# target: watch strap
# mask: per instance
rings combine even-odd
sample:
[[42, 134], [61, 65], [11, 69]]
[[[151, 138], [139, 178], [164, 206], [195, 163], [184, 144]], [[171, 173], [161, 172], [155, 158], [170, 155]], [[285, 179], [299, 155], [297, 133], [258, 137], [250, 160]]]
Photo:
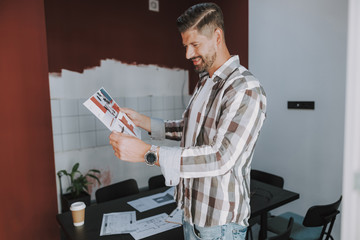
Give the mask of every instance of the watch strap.
[[157, 146], [153, 145], [151, 145], [151, 147], [149, 151], [156, 153], [156, 155], [158, 155], [157, 152]]

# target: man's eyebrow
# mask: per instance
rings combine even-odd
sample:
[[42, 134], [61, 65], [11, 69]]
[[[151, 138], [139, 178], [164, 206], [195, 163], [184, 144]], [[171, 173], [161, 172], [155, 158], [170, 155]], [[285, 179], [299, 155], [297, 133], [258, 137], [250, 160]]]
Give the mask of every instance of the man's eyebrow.
[[185, 47], [189, 45], [192, 45], [199, 44], [199, 42], [195, 41], [193, 42], [192, 42], [188, 44], [183, 44], [184, 48]]

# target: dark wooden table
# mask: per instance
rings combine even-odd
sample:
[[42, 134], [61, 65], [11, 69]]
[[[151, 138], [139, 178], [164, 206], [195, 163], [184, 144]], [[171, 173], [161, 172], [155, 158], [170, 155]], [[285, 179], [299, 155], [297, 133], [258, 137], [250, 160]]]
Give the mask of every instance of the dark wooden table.
[[266, 239], [267, 235], [267, 218], [268, 212], [295, 200], [301, 196], [297, 193], [293, 192], [277, 187], [255, 180], [251, 180], [251, 194], [250, 198], [251, 212], [251, 218], [259, 216], [261, 217], [261, 222], [260, 226], [259, 239], [261, 240]]
[[[126, 203], [126, 202], [136, 199], [165, 191], [168, 188], [160, 188], [154, 190], [142, 192], [136, 195], [130, 196], [107, 202], [90, 206], [86, 208], [85, 217], [85, 224], [80, 227], [74, 227], [72, 221], [71, 213], [68, 212], [56, 215], [57, 220], [60, 225], [62, 230], [67, 238], [71, 240], [92, 240], [99, 239], [104, 240], [127, 239], [133, 239], [130, 234], [123, 234], [104, 236], [100, 236], [100, 232], [103, 214], [106, 213], [126, 211], [132, 211], [136, 210]], [[251, 217], [261, 216], [261, 225], [259, 239], [266, 239], [267, 220], [266, 222], [267, 212], [295, 200], [299, 198], [299, 194], [276, 187], [252, 179], [251, 184], [251, 206], [252, 212]], [[170, 214], [172, 210], [177, 206], [173, 203], [143, 212], [136, 211], [137, 220], [147, 218], [162, 213]], [[154, 240], [168, 239], [175, 240], [184, 240], [182, 226], [156, 235], [151, 236], [145, 239]]]

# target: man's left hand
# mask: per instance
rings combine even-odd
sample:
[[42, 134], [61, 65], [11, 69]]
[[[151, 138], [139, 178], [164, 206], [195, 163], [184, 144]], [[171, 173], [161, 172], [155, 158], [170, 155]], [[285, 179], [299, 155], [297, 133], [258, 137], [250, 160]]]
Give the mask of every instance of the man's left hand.
[[146, 152], [150, 149], [151, 145], [148, 144], [137, 138], [127, 134], [113, 131], [110, 136], [109, 139], [110, 139], [110, 143], [113, 147], [115, 156], [122, 160], [130, 162], [144, 162], [144, 156]]

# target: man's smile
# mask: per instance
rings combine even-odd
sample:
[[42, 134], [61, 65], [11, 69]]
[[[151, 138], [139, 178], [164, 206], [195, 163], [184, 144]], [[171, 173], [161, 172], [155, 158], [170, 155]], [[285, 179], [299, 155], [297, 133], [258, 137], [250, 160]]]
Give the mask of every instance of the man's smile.
[[201, 63], [202, 59], [201, 57], [194, 57], [196, 58], [192, 58], [191, 61], [192, 61], [194, 65], [199, 65]]

